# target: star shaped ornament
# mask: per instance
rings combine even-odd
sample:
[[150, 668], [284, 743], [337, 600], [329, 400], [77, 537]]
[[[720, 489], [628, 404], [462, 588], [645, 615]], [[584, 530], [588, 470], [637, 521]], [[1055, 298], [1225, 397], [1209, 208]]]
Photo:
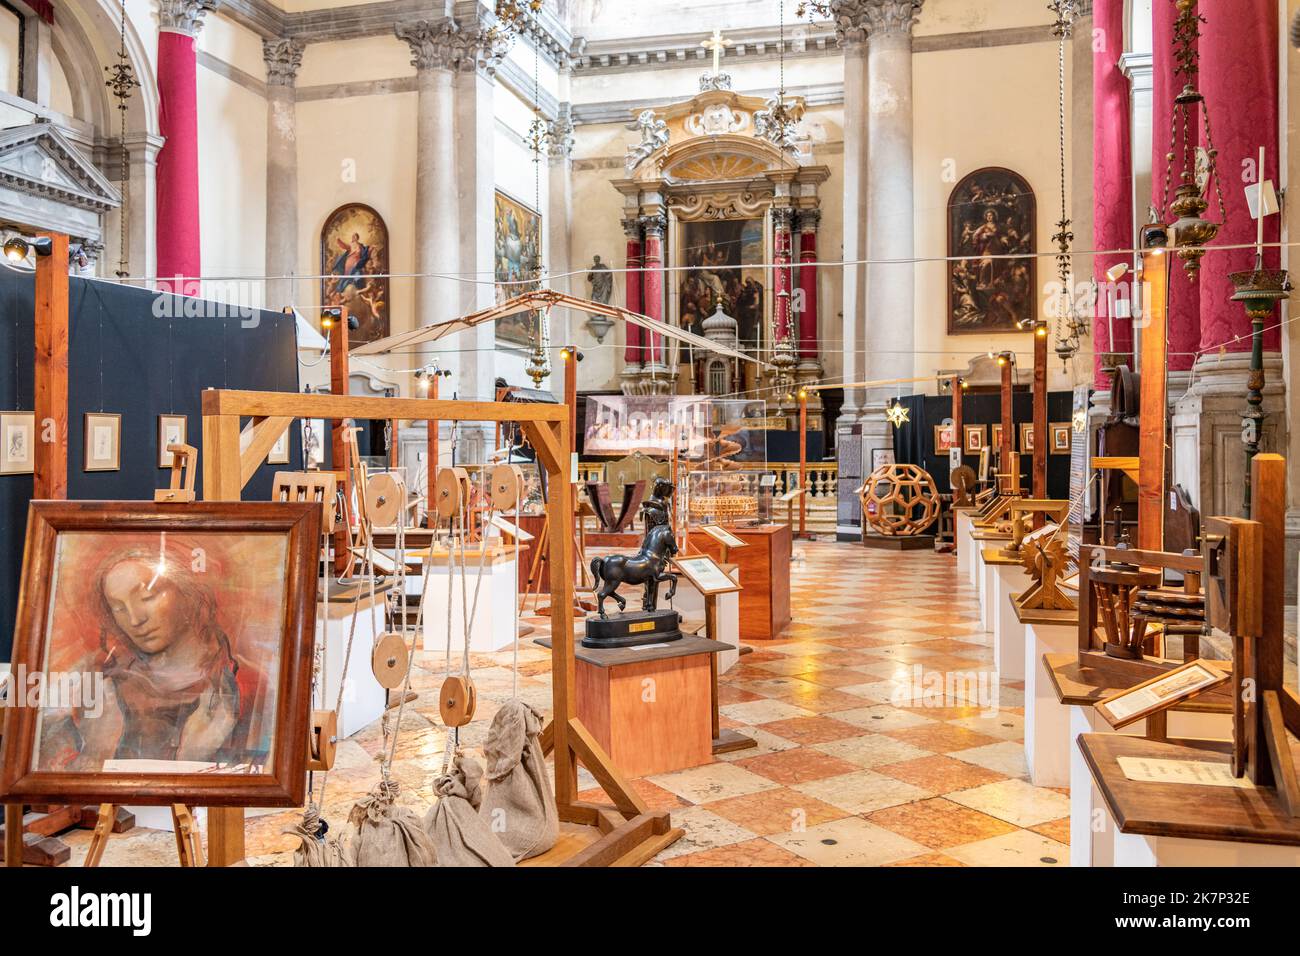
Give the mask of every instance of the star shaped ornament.
[[897, 429], [910, 420], [910, 414], [908, 408], [897, 401], [888, 407], [885, 414], [887, 418], [893, 425]]

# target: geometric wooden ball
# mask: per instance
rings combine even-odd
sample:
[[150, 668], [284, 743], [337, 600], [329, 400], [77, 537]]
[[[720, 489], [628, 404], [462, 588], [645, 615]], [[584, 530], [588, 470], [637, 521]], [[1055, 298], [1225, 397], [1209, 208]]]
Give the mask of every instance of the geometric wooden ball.
[[880, 534], [890, 536], [906, 536], [922, 534], [939, 516], [940, 504], [937, 489], [930, 474], [914, 464], [890, 464], [876, 469], [866, 480], [860, 497], [864, 519]]

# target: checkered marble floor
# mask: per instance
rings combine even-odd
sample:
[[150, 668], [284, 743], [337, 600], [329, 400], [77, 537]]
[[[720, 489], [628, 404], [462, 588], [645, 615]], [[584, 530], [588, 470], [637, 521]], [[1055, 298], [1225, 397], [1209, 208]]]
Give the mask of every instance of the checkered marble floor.
[[[777, 641], [761, 643], [720, 679], [722, 724], [757, 739], [759, 747], [722, 756], [706, 765], [633, 781], [650, 807], [668, 809], [687, 835], [652, 861], [663, 866], [804, 866], [827, 865], [951, 866], [1064, 866], [1068, 864], [1068, 792], [1034, 787], [1027, 780], [1022, 747], [1023, 684], [996, 678], [989, 637], [979, 630], [977, 592], [958, 576], [954, 557], [926, 552], [875, 552], [850, 544], [798, 542], [792, 569], [792, 623]], [[423, 812], [433, 798], [431, 784], [446, 742], [436, 699], [443, 675], [442, 655], [419, 653], [412, 685], [419, 697], [406, 706], [391, 774], [402, 786], [401, 800]], [[325, 786], [323, 816], [340, 826], [354, 801], [375, 785], [382, 739], [378, 722], [340, 743], [336, 765]], [[462, 730], [461, 744], [472, 752], [480, 745], [494, 711], [512, 695], [511, 649], [472, 656], [473, 676], [481, 700], [475, 722]], [[247, 855], [252, 865], [290, 865], [295, 840], [280, 831], [300, 819], [300, 811], [247, 811]], [[524, 617], [536, 630], [519, 642], [518, 696], [550, 712], [550, 653], [531, 642], [549, 629], [546, 618]], [[104, 865], [176, 865], [172, 834], [140, 827], [110, 839]], [[71, 831], [72, 866], [84, 859], [87, 831]], [[596, 782], [582, 771], [583, 799], [601, 798]]]

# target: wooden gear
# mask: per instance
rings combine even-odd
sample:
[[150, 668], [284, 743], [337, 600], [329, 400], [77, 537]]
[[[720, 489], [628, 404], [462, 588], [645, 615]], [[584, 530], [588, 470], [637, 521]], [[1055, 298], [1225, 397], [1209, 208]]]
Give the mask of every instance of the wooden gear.
[[960, 507], [970, 505], [975, 500], [973, 496], [977, 487], [977, 476], [973, 468], [967, 465], [962, 465], [952, 470], [950, 477], [950, 482], [953, 493], [953, 507]]
[[1025, 538], [1021, 551], [1021, 562], [1035, 582], [1020, 597], [1019, 604], [1022, 609], [1073, 610], [1076, 604], [1060, 590], [1060, 580], [1065, 571], [1068, 560], [1065, 542], [1058, 537], [1054, 530], [1041, 535], [1030, 535]]
[[895, 463], [877, 468], [863, 484], [860, 497], [864, 519], [879, 533], [888, 536], [906, 536], [922, 534], [938, 518], [940, 504], [937, 489], [930, 475], [916, 465]]

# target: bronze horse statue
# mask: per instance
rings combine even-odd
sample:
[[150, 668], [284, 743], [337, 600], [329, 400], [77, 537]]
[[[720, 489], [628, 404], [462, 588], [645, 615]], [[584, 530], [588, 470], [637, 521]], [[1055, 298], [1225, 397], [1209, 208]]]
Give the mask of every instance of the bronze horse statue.
[[659, 582], [670, 581], [667, 599], [671, 601], [676, 591], [677, 575], [667, 571], [669, 558], [678, 552], [673, 528], [667, 523], [660, 523], [648, 530], [639, 551], [633, 555], [613, 555], [591, 559], [590, 568], [595, 581], [600, 619], [608, 619], [603, 607], [604, 600], [612, 595], [622, 613], [626, 608], [626, 601], [616, 592], [620, 584], [645, 584], [644, 611], [655, 611], [657, 606]]

